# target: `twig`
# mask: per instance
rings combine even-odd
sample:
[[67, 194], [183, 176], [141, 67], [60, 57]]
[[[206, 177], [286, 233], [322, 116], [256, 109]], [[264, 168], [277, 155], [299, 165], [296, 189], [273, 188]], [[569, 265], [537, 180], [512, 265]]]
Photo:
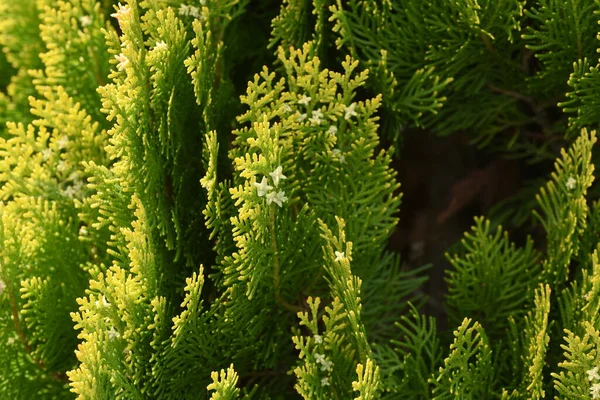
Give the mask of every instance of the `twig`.
[[280, 267], [278, 246], [276, 237], [275, 220], [275, 212], [272, 206], [269, 211], [270, 219], [271, 241], [271, 245], [274, 252], [273, 260], [274, 264], [274, 270], [273, 281], [275, 289], [275, 297], [278, 302], [286, 309], [292, 312], [297, 313], [303, 311], [300, 308], [287, 302], [281, 295], [280, 290]]

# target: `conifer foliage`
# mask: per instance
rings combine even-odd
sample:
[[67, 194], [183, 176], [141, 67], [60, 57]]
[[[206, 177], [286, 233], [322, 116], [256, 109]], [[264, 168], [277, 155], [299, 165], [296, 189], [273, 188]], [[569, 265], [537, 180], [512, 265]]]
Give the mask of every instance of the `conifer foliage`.
[[[394, 399], [600, 399], [600, 207], [595, 180], [600, 68], [595, 61], [600, 3], [594, 0], [470, 0], [450, 1], [266, 0], [40, 0], [19, 2], [0, 0], [0, 367], [0, 398], [5, 399]], [[477, 145], [534, 163], [555, 160], [553, 171], [539, 177], [535, 195], [518, 212], [533, 215], [538, 235], [522, 238], [494, 218], [478, 217], [459, 245], [447, 254], [445, 310], [449, 327], [423, 312], [428, 266], [408, 269], [388, 242], [397, 225], [402, 194], [393, 165], [407, 128], [425, 128], [441, 136], [466, 131]]]

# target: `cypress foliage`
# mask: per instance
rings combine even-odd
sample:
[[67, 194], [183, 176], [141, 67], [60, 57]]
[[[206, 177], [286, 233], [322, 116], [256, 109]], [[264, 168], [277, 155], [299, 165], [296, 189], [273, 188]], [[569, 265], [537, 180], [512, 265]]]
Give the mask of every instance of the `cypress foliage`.
[[[0, 397], [55, 399], [488, 399], [600, 399], [600, 212], [595, 175], [600, 75], [594, 58], [600, 2], [592, 0], [333, 1], [167, 0], [42, 0], [18, 2], [0, 1], [0, 299]], [[408, 128], [424, 128], [441, 136], [466, 131], [475, 145], [535, 164], [555, 160], [552, 174], [537, 176], [518, 204], [505, 202], [502, 218], [478, 217], [459, 245], [448, 253], [446, 308], [449, 327], [423, 312], [428, 265], [408, 270], [388, 242], [397, 225], [402, 193], [393, 164]], [[517, 240], [510, 229], [521, 223], [530, 214], [542, 235]]]

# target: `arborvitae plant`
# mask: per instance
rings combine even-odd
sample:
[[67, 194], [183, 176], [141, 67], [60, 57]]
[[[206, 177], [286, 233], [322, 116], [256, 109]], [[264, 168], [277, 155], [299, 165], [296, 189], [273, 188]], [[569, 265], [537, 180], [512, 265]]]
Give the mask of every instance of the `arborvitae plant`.
[[[8, 398], [42, 397], [53, 398], [66, 393], [68, 386], [67, 372], [76, 366], [74, 351], [78, 341], [68, 314], [77, 309], [76, 298], [84, 295], [89, 280], [88, 269], [104, 257], [108, 235], [93, 232], [81, 217], [82, 206], [92, 193], [86, 181], [89, 176], [81, 162], [108, 163], [104, 148], [107, 142], [106, 122], [99, 112], [99, 97], [95, 92], [108, 72], [106, 45], [100, 30], [105, 25], [100, 5], [93, 1], [62, 3], [53, 8], [41, 1], [16, 4], [3, 3], [3, 8], [15, 13], [3, 29], [2, 40], [10, 50], [6, 53], [17, 73], [7, 88], [15, 110], [10, 107], [3, 110], [12, 118], [23, 114], [23, 120], [8, 123], [6, 135], [0, 141], [1, 156], [0, 173], [2, 208], [1, 238], [2, 324], [0, 357], [2, 361], [2, 396]], [[29, 98], [30, 107], [18, 109], [28, 86], [35, 89], [35, 95]], [[30, 31], [38, 31], [36, 21], [41, 21], [37, 40]], [[10, 24], [21, 24], [22, 33]]]
[[[0, 398], [163, 399], [486, 399], [600, 399], [600, 206], [593, 191], [598, 66], [593, 62], [599, 5], [597, 1], [343, 1], [151, 0], [122, 2], [83, 0], [0, 2], [0, 44], [3, 48], [0, 105]], [[448, 256], [446, 307], [449, 329], [421, 311], [428, 267], [407, 270], [387, 241], [397, 227], [401, 195], [392, 162], [403, 153], [380, 139], [400, 139], [410, 124], [444, 134], [468, 130], [476, 141], [534, 162], [558, 157], [553, 172], [539, 188], [533, 215], [545, 237], [510, 240], [515, 235], [486, 217], [476, 217], [473, 228]], [[270, 64], [255, 70], [256, 59]], [[272, 31], [270, 41], [256, 33]]]
[[[497, 148], [532, 161], [556, 157], [551, 145], [560, 140], [566, 126], [564, 118], [557, 118], [557, 103], [564, 100], [573, 63], [594, 56], [597, 45], [595, 38], [598, 4], [593, 0], [560, 2], [543, 0], [527, 2], [519, 0], [490, 1], [486, 0], [445, 1], [389, 0], [380, 2], [351, 0], [307, 1], [288, 0], [284, 3], [280, 17], [274, 21], [273, 36], [284, 43], [294, 43], [315, 37], [328, 48], [334, 47], [351, 54], [376, 71], [370, 86], [372, 90], [382, 93], [390, 119], [384, 123], [394, 124], [390, 132], [397, 136], [405, 125], [426, 126], [443, 135], [463, 130], [469, 131], [475, 142], [481, 145], [493, 144]], [[304, 29], [293, 29], [297, 15], [316, 15]], [[587, 70], [578, 68], [583, 74]]]
[[[461, 133], [489, 154], [501, 154], [505, 157], [523, 159], [527, 164], [546, 163], [558, 157], [560, 148], [568, 145], [583, 127], [596, 129], [597, 119], [594, 109], [596, 56], [599, 3], [594, 0], [549, 1], [495, 0], [428, 1], [412, 0], [360, 1], [356, 0], [283, 1], [280, 16], [273, 21], [273, 42], [296, 45], [310, 39], [319, 43], [321, 52], [334, 63], [349, 53], [372, 71], [367, 86], [370, 92], [382, 95], [382, 136], [400, 144], [409, 128], [425, 128], [441, 136]], [[535, 207], [534, 195], [544, 183], [544, 177], [532, 176], [523, 191], [494, 209], [495, 219], [510, 226], [524, 224], [531, 213], [522, 211], [524, 202], [529, 209]], [[578, 118], [570, 117], [571, 113], [579, 113]], [[304, 23], [298, 28], [298, 18]]]

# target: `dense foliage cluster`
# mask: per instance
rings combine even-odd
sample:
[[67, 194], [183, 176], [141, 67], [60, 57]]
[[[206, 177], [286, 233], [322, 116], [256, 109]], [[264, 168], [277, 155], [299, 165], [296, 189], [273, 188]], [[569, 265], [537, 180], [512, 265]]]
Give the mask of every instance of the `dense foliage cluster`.
[[[0, 0], [0, 371], [0, 399], [291, 399], [600, 399], [600, 188], [594, 185], [596, 129], [600, 126], [600, 65], [597, 61], [600, 0], [120, 0]], [[448, 259], [446, 309], [450, 329], [441, 329], [435, 318], [423, 314], [428, 266], [408, 270], [387, 242], [397, 226], [402, 194], [393, 165], [409, 128], [447, 136], [461, 131], [485, 151], [539, 165], [554, 161], [554, 170], [538, 174], [519, 196], [503, 205], [501, 221], [479, 216]], [[543, 236], [516, 241], [499, 222], [518, 227], [531, 214]]]

